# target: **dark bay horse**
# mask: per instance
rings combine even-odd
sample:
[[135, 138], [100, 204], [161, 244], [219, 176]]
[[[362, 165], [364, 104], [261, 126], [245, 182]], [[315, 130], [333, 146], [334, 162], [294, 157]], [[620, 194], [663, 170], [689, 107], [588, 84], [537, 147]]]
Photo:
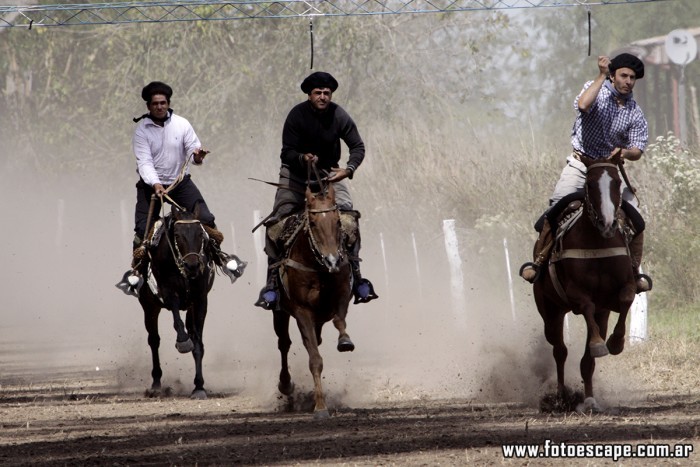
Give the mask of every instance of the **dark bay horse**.
[[[600, 410], [593, 396], [593, 375], [595, 368], [595, 359], [610, 354], [617, 355], [623, 351], [626, 331], [625, 325], [626, 317], [635, 297], [636, 287], [631, 260], [622, 227], [621, 213], [621, 180], [618, 167], [619, 156], [603, 160], [594, 160], [581, 156], [581, 160], [587, 167], [583, 208], [570, 216], [581, 216], [562, 237], [557, 236], [549, 267], [543, 267], [542, 277], [534, 283], [534, 296], [538, 310], [544, 322], [545, 339], [552, 345], [557, 373], [557, 405], [565, 410], [571, 410], [576, 402], [572, 400], [570, 392], [565, 386], [564, 369], [568, 351], [564, 341], [564, 319], [569, 310], [584, 317], [587, 330], [586, 347], [580, 363], [580, 371], [584, 385], [584, 404], [577, 408], [582, 411]], [[610, 311], [619, 313], [617, 322], [606, 344]]]
[[[204, 351], [202, 336], [207, 310], [208, 294], [213, 284], [214, 271], [207, 253], [209, 238], [197, 217], [197, 212], [191, 213], [173, 207], [170, 216], [165, 218], [162, 233], [158, 241], [149, 248], [150, 262], [152, 273], [157, 283], [158, 294], [152, 290], [149, 284], [145, 284], [140, 288], [139, 301], [144, 311], [148, 342], [152, 355], [152, 385], [148, 394], [154, 396], [160, 394], [162, 372], [159, 355], [160, 337], [158, 331], [158, 318], [162, 307], [172, 312], [174, 326], [176, 333], [176, 348], [181, 353], [192, 352], [195, 364], [194, 388], [191, 398], [206, 399], [207, 395], [203, 385], [202, 362]], [[186, 310], [186, 318], [184, 324], [180, 315], [180, 310]]]
[[322, 326], [331, 319], [339, 334], [337, 350], [342, 352], [354, 350], [354, 345], [347, 334], [345, 321], [352, 292], [352, 275], [341, 227], [340, 213], [335, 201], [335, 195], [332, 183], [327, 183], [315, 194], [307, 187], [305, 209], [303, 213], [303, 226], [292, 243], [285, 258], [279, 267], [281, 296], [279, 309], [274, 310], [274, 327], [278, 340], [278, 346], [281, 356], [281, 368], [278, 387], [280, 392], [288, 396], [293, 393], [294, 387], [288, 367], [288, 354], [290, 347], [289, 326], [290, 316], [295, 318], [309, 357], [309, 366], [314, 382], [314, 418], [329, 418], [321, 383], [323, 363], [319, 350]]

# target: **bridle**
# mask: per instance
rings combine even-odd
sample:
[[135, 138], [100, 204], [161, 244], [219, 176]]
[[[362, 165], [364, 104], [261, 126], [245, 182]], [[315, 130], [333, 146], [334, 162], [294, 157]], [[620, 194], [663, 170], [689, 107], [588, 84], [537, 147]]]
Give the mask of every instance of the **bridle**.
[[[312, 209], [306, 208], [303, 228], [307, 231], [310, 248], [318, 264], [322, 266], [326, 266], [324, 262], [324, 256], [322, 255], [318, 246], [318, 242], [311, 227], [309, 216], [311, 214], [318, 214], [330, 212], [338, 212], [339, 210], [337, 204], [334, 204], [333, 206], [321, 209]], [[343, 260], [341, 229], [339, 225], [338, 227], [336, 237], [338, 248], [337, 250], [339, 261]]]
[[[602, 227], [603, 227], [605, 223], [599, 212], [597, 212], [590, 200], [588, 189], [588, 185], [586, 182], [585, 187], [585, 194], [588, 217], [592, 223], [599, 231], [603, 231]], [[589, 174], [591, 169], [600, 168], [612, 168], [619, 170], [617, 164], [606, 162], [601, 162], [599, 163], [593, 163], [587, 167], [587, 171]], [[614, 213], [617, 213], [620, 207], [621, 201], [621, 196], [614, 208]]]
[[[208, 239], [208, 235], [202, 226], [200, 221], [196, 219], [186, 219], [184, 220], [176, 220], [173, 224], [173, 241], [168, 234], [167, 236], [168, 244], [178, 269], [184, 278], [189, 279], [185, 267], [185, 259], [191, 256], [196, 256], [199, 267], [197, 272], [201, 275], [204, 271], [206, 266], [205, 245]], [[182, 254], [176, 241], [174, 241], [175, 233], [175, 227], [179, 224], [197, 224], [202, 231], [203, 234], [201, 244], [198, 252], [193, 251]]]

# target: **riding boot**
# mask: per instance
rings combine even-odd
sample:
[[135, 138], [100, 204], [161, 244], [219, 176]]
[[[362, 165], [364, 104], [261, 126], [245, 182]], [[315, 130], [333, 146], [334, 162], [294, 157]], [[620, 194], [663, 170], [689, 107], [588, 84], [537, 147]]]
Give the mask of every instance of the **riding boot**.
[[352, 215], [355, 221], [354, 243], [352, 240], [353, 235], [349, 235], [345, 238], [348, 242], [346, 246], [348, 252], [353, 278], [353, 286], [354, 304], [361, 303], [366, 303], [374, 299], [379, 298], [375, 291], [372, 283], [367, 279], [362, 277], [360, 266], [361, 259], [359, 255], [361, 244], [359, 225], [359, 220], [360, 214], [356, 211], [348, 211], [343, 212]]
[[266, 229], [265, 239], [266, 239], [265, 251], [268, 256], [268, 264], [266, 284], [260, 291], [258, 300], [253, 304], [266, 310], [273, 310], [278, 304], [279, 293], [277, 277], [278, 277], [276, 265], [279, 261], [280, 253], [280, 246], [269, 237], [269, 233]]
[[523, 264], [520, 269], [519, 273], [522, 278], [531, 283], [533, 283], [539, 278], [541, 266], [547, 262], [549, 257], [549, 254], [554, 244], [553, 234], [551, 228], [551, 226], [546, 216], [544, 216], [544, 222], [538, 238], [535, 244], [533, 254], [534, 261]]
[[651, 279], [648, 275], [640, 273], [640, 268], [643, 250], [643, 231], [633, 238], [629, 245], [629, 249], [637, 291], [636, 293], [640, 293], [652, 290], [653, 283]]
[[247, 264], [235, 255], [226, 253], [221, 250], [220, 246], [224, 238], [222, 233], [214, 226], [201, 224], [209, 237], [209, 255], [222, 273], [229, 277], [232, 284], [240, 277], [241, 277]]
[[[277, 275], [277, 271], [273, 268], [268, 267], [267, 274], [266, 285], [260, 290], [258, 300], [253, 304], [266, 310], [273, 310], [277, 304], [279, 296], [278, 292]], [[275, 262], [273, 258], [268, 258], [268, 262], [271, 266]]]

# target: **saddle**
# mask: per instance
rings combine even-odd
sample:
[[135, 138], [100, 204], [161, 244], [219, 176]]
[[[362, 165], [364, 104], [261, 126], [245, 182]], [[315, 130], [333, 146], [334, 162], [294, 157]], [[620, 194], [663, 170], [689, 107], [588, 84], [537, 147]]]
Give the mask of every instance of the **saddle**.
[[[545, 215], [557, 239], [564, 235], [578, 220], [583, 210], [584, 193], [581, 191], [566, 196], [561, 199], [549, 210], [542, 215], [534, 225], [536, 231], [541, 232], [543, 227]], [[631, 238], [645, 230], [645, 222], [640, 213], [626, 200], [622, 200], [621, 207], [617, 213], [617, 218], [628, 243]]]
[[[303, 212], [297, 212], [283, 218], [282, 219], [267, 226], [267, 234], [270, 240], [275, 246], [281, 257], [286, 257], [287, 253], [297, 236], [304, 226], [304, 216]], [[358, 224], [357, 220], [360, 216], [359, 211], [340, 211], [341, 231], [347, 245], [353, 245], [359, 237]]]

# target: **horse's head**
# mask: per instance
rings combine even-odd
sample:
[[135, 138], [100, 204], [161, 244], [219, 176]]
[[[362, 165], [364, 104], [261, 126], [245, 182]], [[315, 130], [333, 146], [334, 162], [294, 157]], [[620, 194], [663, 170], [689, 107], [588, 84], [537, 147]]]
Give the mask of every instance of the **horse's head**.
[[208, 261], [206, 255], [206, 246], [209, 238], [197, 217], [196, 213], [190, 213], [173, 207], [172, 216], [172, 242], [173, 254], [179, 270], [187, 279], [194, 279], [200, 276], [204, 271]]
[[329, 272], [337, 272], [343, 259], [340, 220], [340, 213], [335, 201], [335, 195], [333, 184], [329, 183], [315, 193], [309, 188], [306, 189], [306, 214], [308, 234], [313, 252], [320, 264], [327, 268]]
[[619, 158], [615, 157], [601, 160], [595, 160], [581, 156], [581, 160], [587, 168], [585, 188], [585, 197], [589, 217], [591, 221], [605, 238], [612, 238], [619, 228], [617, 220], [617, 213], [621, 203], [621, 180], [618, 167]]

